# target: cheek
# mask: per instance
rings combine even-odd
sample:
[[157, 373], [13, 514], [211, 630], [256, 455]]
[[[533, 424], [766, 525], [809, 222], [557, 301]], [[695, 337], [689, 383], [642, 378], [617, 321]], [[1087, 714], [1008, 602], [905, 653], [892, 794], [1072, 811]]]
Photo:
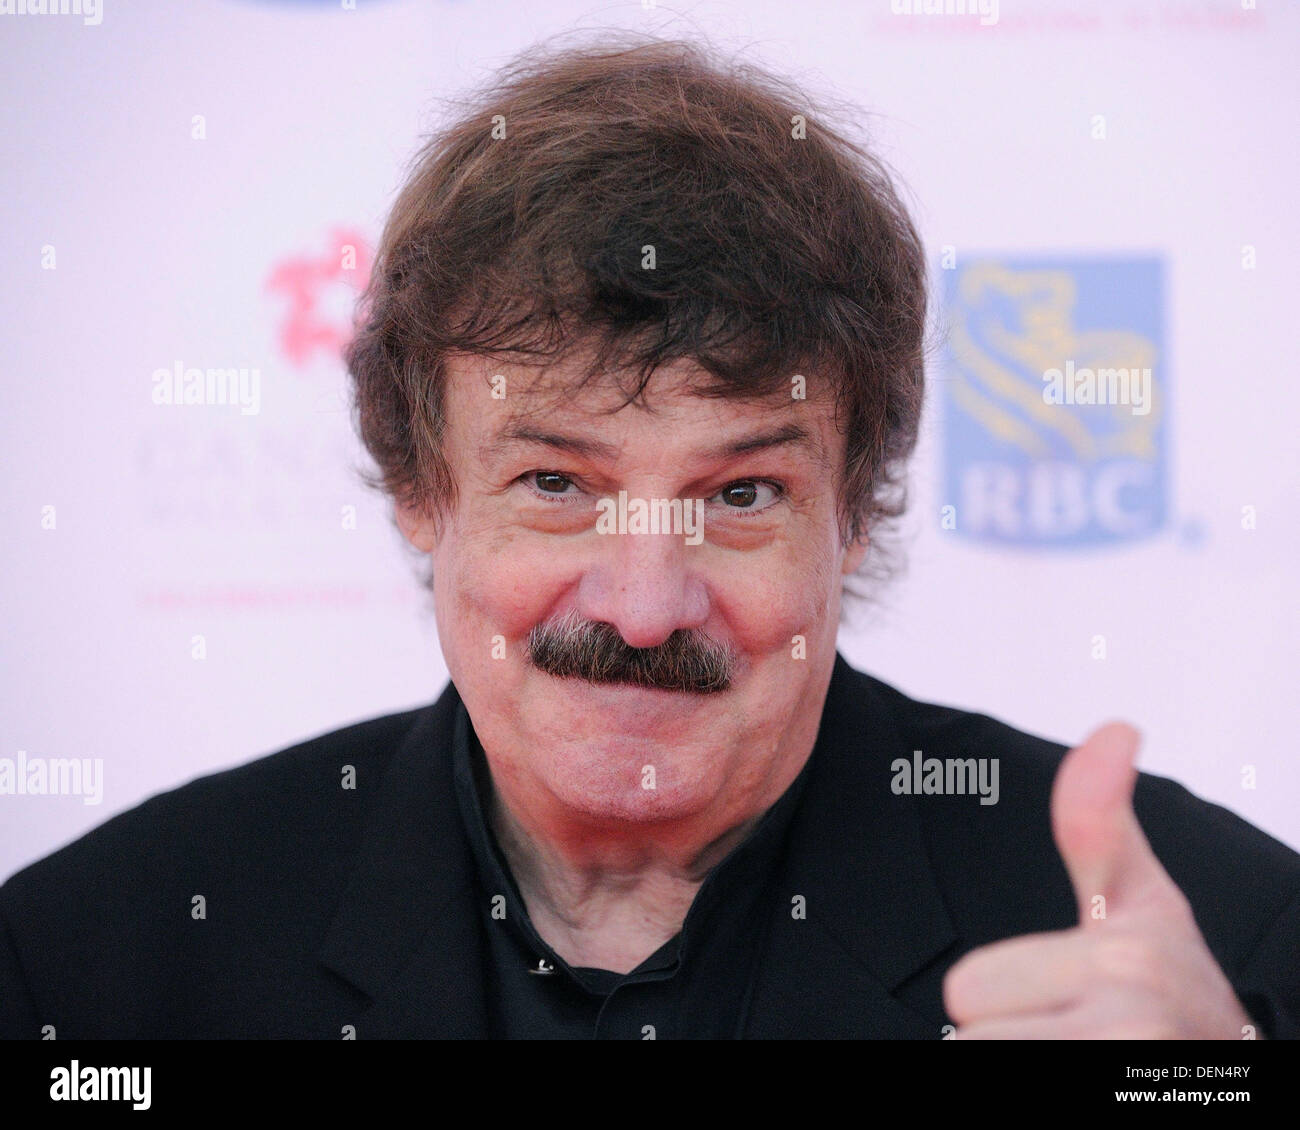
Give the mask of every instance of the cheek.
[[452, 526], [433, 556], [438, 626], [443, 639], [454, 638], [460, 648], [481, 648], [485, 656], [490, 653], [494, 636], [504, 636], [508, 645], [526, 635], [542, 619], [574, 579], [574, 571], [565, 554], [556, 549], [540, 553], [536, 538], [493, 526], [482, 528]]
[[794, 636], [803, 635], [810, 644], [838, 626], [839, 563], [831, 543], [823, 545], [811, 536], [804, 540], [794, 538], [769, 547], [769, 551], [749, 558], [744, 555], [728, 561], [713, 573], [711, 587], [715, 597], [715, 612], [721, 616], [743, 649], [755, 655], [789, 650]]

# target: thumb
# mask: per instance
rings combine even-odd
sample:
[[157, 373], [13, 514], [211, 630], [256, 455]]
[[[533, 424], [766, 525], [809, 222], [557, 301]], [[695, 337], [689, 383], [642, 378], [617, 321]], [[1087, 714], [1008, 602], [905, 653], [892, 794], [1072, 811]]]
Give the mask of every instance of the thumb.
[[1149, 846], [1131, 804], [1137, 776], [1136, 757], [1140, 739], [1137, 731], [1124, 723], [1110, 723], [1094, 731], [1083, 744], [1069, 751], [1061, 763], [1051, 793], [1051, 815], [1054, 838], [1075, 890], [1082, 925], [1098, 922], [1122, 906], [1141, 905], [1153, 888], [1173, 885]]

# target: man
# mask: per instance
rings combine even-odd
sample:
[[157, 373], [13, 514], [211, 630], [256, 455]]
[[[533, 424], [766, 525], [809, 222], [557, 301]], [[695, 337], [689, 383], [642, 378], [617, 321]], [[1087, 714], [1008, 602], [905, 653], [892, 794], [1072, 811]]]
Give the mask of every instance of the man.
[[405, 537], [426, 559], [451, 684], [432, 707], [362, 723], [154, 798], [11, 879], [1, 891], [0, 1013], [7, 1036], [691, 1038], [766, 1037], [1291, 1037], [1300, 1032], [1300, 856], [1171, 782], [1135, 773], [1136, 733], [1111, 724], [1070, 752], [984, 717], [917, 702], [848, 666], [835, 650], [844, 581], [875, 566], [919, 423], [926, 301], [923, 250], [886, 174], [870, 156], [829, 129], [792, 88], [675, 43], [584, 47], [522, 60], [426, 147], [391, 214], [349, 358], [360, 427]]

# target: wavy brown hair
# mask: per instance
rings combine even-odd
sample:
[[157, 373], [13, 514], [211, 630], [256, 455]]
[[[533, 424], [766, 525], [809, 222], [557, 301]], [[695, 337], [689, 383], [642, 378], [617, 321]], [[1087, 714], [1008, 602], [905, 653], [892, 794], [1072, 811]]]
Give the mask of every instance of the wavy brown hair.
[[[758, 400], [789, 388], [795, 373], [832, 398], [847, 447], [837, 497], [843, 538], [871, 536], [870, 562], [881, 565], [879, 531], [904, 510], [903, 467], [916, 442], [923, 393], [926, 272], [920, 240], [884, 165], [791, 84], [749, 64], [725, 61], [695, 44], [624, 35], [527, 51], [470, 98], [454, 102], [450, 121], [423, 144], [388, 218], [345, 359], [354, 382], [358, 430], [379, 471], [369, 479], [398, 502], [436, 517], [455, 502], [456, 483], [442, 451], [444, 363], [454, 353], [548, 362], [583, 356], [575, 388], [600, 374], [616, 374], [629, 401], [640, 399], [658, 366], [685, 359], [701, 367], [701, 395]], [[655, 270], [641, 267], [646, 246], [654, 247]]]

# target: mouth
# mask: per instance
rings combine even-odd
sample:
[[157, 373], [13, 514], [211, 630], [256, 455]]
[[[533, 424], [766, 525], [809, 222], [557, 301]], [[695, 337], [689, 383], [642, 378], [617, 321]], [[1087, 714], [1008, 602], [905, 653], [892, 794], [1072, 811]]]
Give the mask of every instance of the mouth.
[[606, 692], [623, 695], [638, 694], [651, 698], [656, 696], [676, 700], [684, 698], [701, 699], [723, 693], [731, 687], [731, 680], [724, 684], [702, 682], [695, 685], [667, 686], [641, 682], [634, 679], [617, 681], [593, 680], [577, 675], [553, 675], [552, 678], [589, 688], [594, 692]]
[[570, 705], [573, 723], [584, 728], [592, 726], [614, 741], [624, 740], [671, 739], [672, 735], [700, 726], [705, 712], [718, 702], [718, 695], [624, 683], [594, 683], [578, 678], [564, 678], [564, 694]]

